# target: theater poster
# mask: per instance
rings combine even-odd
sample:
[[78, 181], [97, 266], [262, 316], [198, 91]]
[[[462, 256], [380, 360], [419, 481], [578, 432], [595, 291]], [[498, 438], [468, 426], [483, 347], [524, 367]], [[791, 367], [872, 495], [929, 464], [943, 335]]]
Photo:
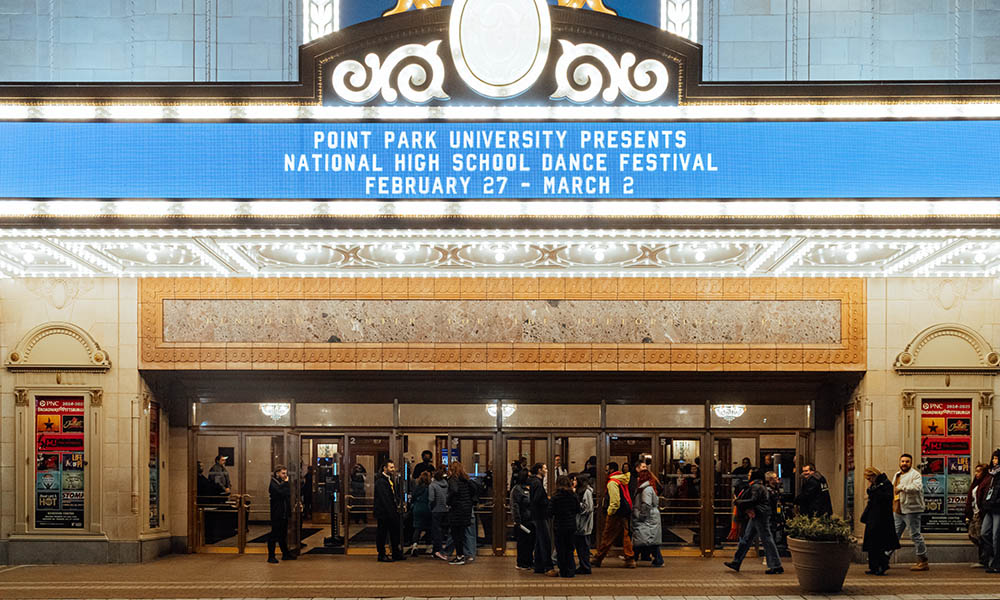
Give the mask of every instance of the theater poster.
[[921, 410], [921, 443], [923, 486], [926, 508], [923, 518], [923, 531], [931, 533], [966, 533], [964, 520], [965, 498], [970, 485], [971, 465], [971, 435], [972, 401], [967, 399], [922, 401]]
[[84, 477], [85, 456], [84, 439], [84, 401], [82, 397], [37, 396], [36, 401], [36, 478], [35, 527], [39, 529], [80, 529], [84, 527], [85, 482]]

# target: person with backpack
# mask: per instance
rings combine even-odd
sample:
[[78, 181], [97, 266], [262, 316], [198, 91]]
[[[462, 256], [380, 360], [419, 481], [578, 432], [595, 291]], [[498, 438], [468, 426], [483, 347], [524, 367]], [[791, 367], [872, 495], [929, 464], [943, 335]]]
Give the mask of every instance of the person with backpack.
[[606, 470], [608, 474], [607, 491], [608, 504], [607, 509], [607, 517], [597, 552], [592, 561], [592, 566], [600, 568], [605, 558], [617, 536], [621, 535], [623, 540], [623, 548], [625, 559], [625, 568], [636, 568], [636, 563], [629, 525], [633, 504], [628, 488], [630, 477], [629, 473], [619, 471], [619, 465], [613, 461], [606, 464]]
[[520, 469], [515, 473], [514, 482], [510, 491], [510, 504], [511, 514], [514, 524], [514, 530], [516, 542], [516, 568], [520, 570], [533, 569], [533, 551], [535, 542], [534, 525], [532, 518], [530, 504], [530, 491], [528, 483], [528, 469]]
[[416, 480], [416, 484], [413, 492], [411, 505], [412, 519], [412, 533], [410, 551], [411, 556], [415, 556], [422, 535], [426, 534], [432, 536], [431, 529], [431, 512], [429, 498], [429, 491], [432, 480], [431, 471], [424, 470]]
[[812, 463], [804, 463], [801, 470], [802, 478], [800, 494], [793, 500], [800, 514], [811, 516], [832, 516], [833, 509], [827, 481], [823, 475], [817, 471]]
[[[980, 508], [983, 518], [981, 533], [981, 543], [983, 547], [983, 556], [988, 558], [986, 573], [1000, 573], [1000, 448], [993, 452], [988, 469], [988, 475], [991, 479], [984, 493]], [[984, 484], [980, 483], [980, 488], [984, 488]]]
[[574, 544], [579, 565], [576, 570], [576, 574], [590, 575], [592, 571], [590, 554], [591, 538], [594, 522], [594, 502], [593, 491], [590, 484], [591, 478], [585, 471], [575, 475], [575, 484], [574, 489], [580, 502], [580, 512], [577, 516], [577, 527], [574, 539]]
[[779, 574], [784, 572], [778, 551], [771, 532], [772, 507], [770, 495], [764, 484], [764, 472], [758, 469], [751, 471], [749, 488], [742, 493], [736, 502], [741, 512], [745, 513], [748, 519], [733, 560], [724, 563], [726, 567], [738, 572], [742, 562], [756, 537], [760, 539], [765, 552], [767, 567], [765, 574]]

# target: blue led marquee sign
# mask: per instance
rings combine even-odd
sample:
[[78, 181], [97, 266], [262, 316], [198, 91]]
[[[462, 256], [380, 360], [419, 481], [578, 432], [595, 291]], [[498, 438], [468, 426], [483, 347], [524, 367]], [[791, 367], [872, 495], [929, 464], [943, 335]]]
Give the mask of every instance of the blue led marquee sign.
[[232, 123], [0, 123], [0, 197], [9, 198], [454, 199], [648, 199], [1000, 197], [1000, 121], [862, 122], [618, 122]]

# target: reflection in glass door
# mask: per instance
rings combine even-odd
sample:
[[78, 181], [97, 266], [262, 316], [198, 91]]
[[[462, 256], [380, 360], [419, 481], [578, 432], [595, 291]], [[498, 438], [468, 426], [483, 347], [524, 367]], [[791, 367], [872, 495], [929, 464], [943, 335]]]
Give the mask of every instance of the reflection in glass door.
[[700, 547], [702, 532], [702, 464], [700, 450], [701, 444], [699, 439], [689, 439], [661, 437], [659, 441], [659, 453], [655, 472], [661, 484], [660, 507], [662, 530], [662, 545], [669, 547]]
[[347, 521], [345, 525], [346, 544], [349, 549], [361, 549], [374, 550], [376, 538], [376, 521], [372, 512], [374, 501], [374, 486], [375, 478], [383, 464], [390, 459], [390, 441], [388, 435], [361, 436], [349, 435], [347, 446], [348, 483], [347, 500]]
[[758, 441], [756, 436], [739, 437], [735, 436], [716, 436], [713, 442], [713, 457], [716, 469], [713, 508], [713, 522], [714, 548], [718, 549], [727, 544], [735, 544], [738, 540], [738, 530], [733, 518], [733, 497], [746, 485], [751, 469], [759, 466], [753, 461], [758, 454]]
[[[196, 476], [196, 547], [202, 552], [264, 553], [271, 529], [269, 486], [272, 474], [277, 466], [289, 466], [291, 458], [286, 451], [286, 434], [214, 433], [198, 433], [196, 445], [196, 459], [199, 466]], [[300, 485], [296, 467], [289, 470], [293, 507], [290, 525], [295, 522], [296, 487]], [[297, 532], [293, 541], [297, 545]]]
[[241, 524], [245, 517], [243, 506], [243, 489], [241, 485], [242, 461], [237, 462], [240, 439], [239, 434], [199, 434], [196, 439], [195, 546], [199, 552], [240, 552], [243, 543], [240, 538]]

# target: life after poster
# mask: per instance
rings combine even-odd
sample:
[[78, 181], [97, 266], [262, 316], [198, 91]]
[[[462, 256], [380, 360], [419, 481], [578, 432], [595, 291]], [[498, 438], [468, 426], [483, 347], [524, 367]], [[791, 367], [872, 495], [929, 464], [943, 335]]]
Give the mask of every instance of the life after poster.
[[36, 490], [35, 527], [41, 529], [80, 529], [84, 527], [84, 468], [85, 464], [84, 443], [84, 400], [80, 397], [45, 397], [36, 397]]

